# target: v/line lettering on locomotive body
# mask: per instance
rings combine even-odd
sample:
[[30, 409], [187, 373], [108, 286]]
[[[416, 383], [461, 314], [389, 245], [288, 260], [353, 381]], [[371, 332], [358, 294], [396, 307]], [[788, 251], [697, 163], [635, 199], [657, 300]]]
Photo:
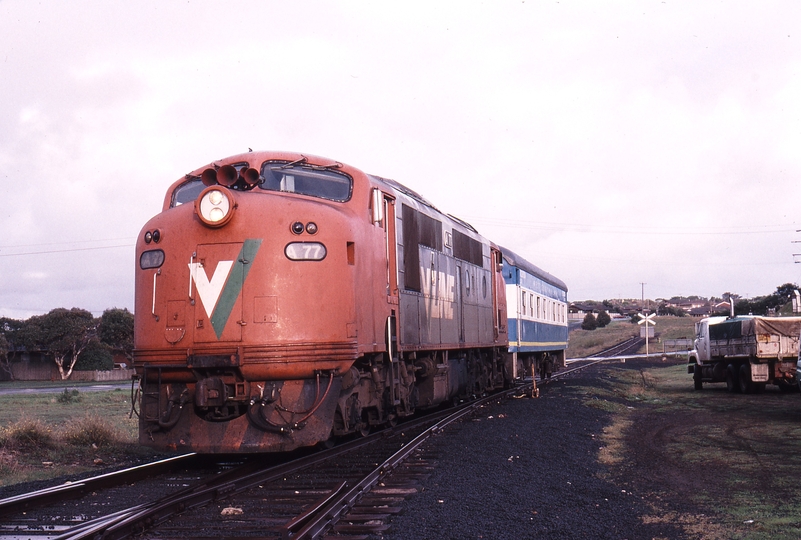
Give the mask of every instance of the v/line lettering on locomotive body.
[[418, 194], [404, 186], [328, 159], [291, 153], [251, 152], [205, 165], [171, 185], [166, 195], [162, 212], [147, 222], [137, 243], [135, 326], [135, 365], [139, 382], [140, 442], [157, 448], [204, 452], [248, 452], [285, 451], [390, 423], [423, 409], [497, 389], [528, 373], [547, 376], [563, 365], [567, 339], [567, 286], [560, 280], [479, 235], [469, 224], [443, 213]]

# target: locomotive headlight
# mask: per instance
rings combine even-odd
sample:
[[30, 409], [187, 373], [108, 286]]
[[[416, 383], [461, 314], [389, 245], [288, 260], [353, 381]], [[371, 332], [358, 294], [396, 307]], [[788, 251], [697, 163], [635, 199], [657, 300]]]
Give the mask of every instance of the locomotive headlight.
[[202, 191], [196, 202], [195, 208], [198, 215], [203, 223], [211, 227], [220, 227], [224, 225], [231, 219], [235, 205], [232, 192], [222, 186], [216, 185], [209, 187]]

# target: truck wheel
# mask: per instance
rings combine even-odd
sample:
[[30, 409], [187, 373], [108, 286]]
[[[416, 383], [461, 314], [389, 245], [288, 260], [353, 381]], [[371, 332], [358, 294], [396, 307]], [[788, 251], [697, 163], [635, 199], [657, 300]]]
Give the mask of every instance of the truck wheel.
[[753, 384], [751, 380], [750, 371], [750, 364], [741, 364], [739, 371], [739, 378], [740, 388], [742, 392], [748, 394], [752, 393], [753, 389]]
[[693, 372], [694, 390], [703, 390], [703, 385], [701, 377], [701, 371], [700, 367], [696, 363], [694, 374]]
[[740, 392], [739, 378], [737, 373], [733, 364], [728, 364], [726, 371], [726, 379], [727, 391], [731, 393]]

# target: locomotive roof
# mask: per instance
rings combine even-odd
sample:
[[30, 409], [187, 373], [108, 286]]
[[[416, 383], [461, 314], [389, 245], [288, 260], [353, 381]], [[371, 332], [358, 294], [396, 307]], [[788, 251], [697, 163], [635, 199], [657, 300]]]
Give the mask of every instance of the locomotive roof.
[[568, 290], [567, 285], [561, 280], [539, 268], [510, 250], [501, 246], [500, 246], [504, 259], [506, 259], [510, 265], [517, 267], [534, 276], [539, 278], [548, 283], [565, 291]]
[[438, 213], [445, 215], [452, 220], [473, 232], [478, 233], [474, 227], [465, 221], [457, 217], [450, 214], [444, 214], [429, 201], [412, 189], [396, 181], [375, 175], [369, 175], [375, 180], [386, 184], [396, 190], [410, 197], [420, 203], [432, 209]]

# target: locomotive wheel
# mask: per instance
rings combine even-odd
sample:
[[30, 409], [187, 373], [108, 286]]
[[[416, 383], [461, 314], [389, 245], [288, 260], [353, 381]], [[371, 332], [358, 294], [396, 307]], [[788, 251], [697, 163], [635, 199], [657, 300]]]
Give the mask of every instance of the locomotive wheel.
[[726, 371], [726, 379], [727, 391], [731, 393], [738, 392], [740, 391], [739, 380], [738, 374], [736, 372], [734, 364], [728, 364]]

